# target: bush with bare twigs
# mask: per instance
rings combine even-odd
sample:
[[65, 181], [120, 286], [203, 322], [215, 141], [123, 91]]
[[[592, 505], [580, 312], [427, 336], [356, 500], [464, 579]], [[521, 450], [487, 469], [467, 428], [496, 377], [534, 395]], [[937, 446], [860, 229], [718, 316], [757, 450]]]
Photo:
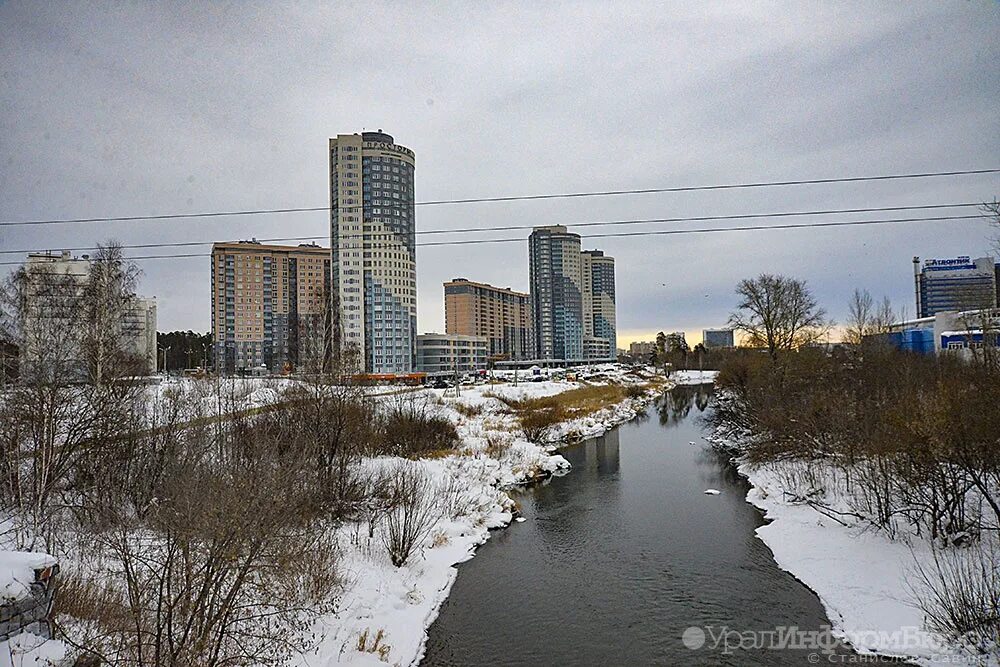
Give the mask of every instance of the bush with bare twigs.
[[374, 453], [399, 456], [417, 456], [436, 451], [451, 451], [460, 443], [457, 431], [451, 421], [428, 403], [425, 396], [412, 394], [398, 395], [386, 405], [380, 414], [378, 423], [380, 434], [375, 445], [376, 449]]
[[389, 482], [391, 505], [382, 517], [381, 526], [381, 538], [393, 564], [398, 567], [405, 564], [410, 557], [428, 535], [443, 513], [436, 487], [432, 479], [418, 465], [400, 461], [392, 467]]
[[925, 565], [918, 564], [910, 580], [910, 588], [924, 616], [928, 628], [982, 655], [996, 655], [1000, 648], [1000, 549], [995, 538], [990, 537], [978, 548], [934, 548], [932, 563]]

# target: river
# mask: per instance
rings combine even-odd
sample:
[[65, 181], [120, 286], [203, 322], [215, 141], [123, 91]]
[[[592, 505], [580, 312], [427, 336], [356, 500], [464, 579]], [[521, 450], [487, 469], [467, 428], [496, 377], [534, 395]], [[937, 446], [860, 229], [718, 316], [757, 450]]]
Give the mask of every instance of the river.
[[[799, 581], [777, 567], [768, 548], [753, 533], [763, 522], [760, 513], [745, 501], [747, 484], [727, 461], [705, 446], [699, 416], [709, 405], [711, 385], [675, 388], [649, 409], [647, 415], [562, 452], [574, 467], [569, 474], [514, 493], [526, 520], [494, 534], [473, 559], [459, 566], [459, 575], [430, 632], [423, 666], [548, 664], [555, 665], [772, 665], [809, 664], [807, 650], [745, 649], [726, 653], [722, 647], [712, 647], [712, 631], [767, 631], [784, 625], [813, 630], [830, 624], [817, 597]], [[699, 649], [688, 648], [704, 634], [706, 643]], [[721, 491], [717, 496], [703, 493], [709, 487]]]

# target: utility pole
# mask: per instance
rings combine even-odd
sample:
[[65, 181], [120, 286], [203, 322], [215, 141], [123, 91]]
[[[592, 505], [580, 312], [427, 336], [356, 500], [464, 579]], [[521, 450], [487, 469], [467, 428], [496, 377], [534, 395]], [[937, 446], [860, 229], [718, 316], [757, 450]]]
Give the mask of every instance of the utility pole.
[[187, 362], [186, 369], [190, 369], [191, 367], [191, 357], [192, 351], [190, 347], [189, 346], [186, 352], [187, 358]]

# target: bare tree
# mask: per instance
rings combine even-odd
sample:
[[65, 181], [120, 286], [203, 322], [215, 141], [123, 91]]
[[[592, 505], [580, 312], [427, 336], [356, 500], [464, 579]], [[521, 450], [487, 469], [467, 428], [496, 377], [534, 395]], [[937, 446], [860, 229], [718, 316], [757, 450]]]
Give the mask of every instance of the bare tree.
[[80, 318], [82, 351], [90, 381], [100, 386], [111, 378], [111, 369], [132, 374], [137, 370], [134, 352], [129, 346], [136, 336], [135, 323], [130, 321], [130, 312], [135, 306], [135, 288], [140, 272], [136, 264], [125, 261], [120, 243], [113, 241], [100, 245], [96, 253], [91, 259], [89, 275], [81, 294], [81, 307]]
[[1000, 646], [1000, 617], [997, 612], [1000, 607], [1000, 546], [994, 536], [984, 537], [980, 548], [964, 549], [948, 549], [934, 548], [932, 562], [923, 565], [918, 559], [913, 572], [906, 582], [925, 618], [928, 628], [982, 655], [994, 655]]
[[884, 297], [880, 303], [876, 304], [869, 291], [856, 289], [849, 305], [849, 314], [845, 329], [845, 341], [858, 346], [866, 336], [885, 333], [897, 318], [890, 301], [888, 297]]
[[[61, 613], [73, 617], [71, 640], [113, 665], [276, 665], [310, 648], [315, 639], [309, 631], [318, 614], [330, 610], [339, 589], [333, 524], [325, 516], [309, 462], [297, 446], [306, 423], [277, 411], [249, 426], [236, 419], [209, 426], [201, 416], [205, 395], [200, 387], [159, 394], [145, 404], [145, 412], [155, 417], [155, 428], [134, 428], [122, 437], [128, 447], [102, 446], [92, 466], [80, 466], [75, 489], [79, 533], [92, 541], [102, 567], [99, 575], [81, 574], [82, 584], [68, 590]], [[224, 448], [216, 442], [220, 430], [228, 431]]]
[[984, 203], [981, 207], [982, 212], [989, 222], [997, 231], [997, 235], [994, 239], [994, 250], [1000, 257], [1000, 201], [995, 199], [991, 202]]
[[[142, 388], [135, 382], [84, 383], [88, 376], [85, 354], [88, 339], [112, 337], [103, 327], [111, 326], [110, 318], [103, 318], [88, 331], [86, 324], [87, 262], [69, 263], [47, 258], [26, 264], [11, 275], [0, 290], [0, 323], [6, 336], [19, 345], [19, 381], [0, 402], [0, 504], [16, 519], [18, 547], [32, 548], [42, 543], [50, 549], [54, 535], [48, 524], [61, 502], [55, 502], [79, 477], [81, 466], [96, 443], [120, 443], [119, 437], [127, 427], [129, 406]], [[102, 363], [103, 378], [119, 377], [127, 373], [120, 365], [121, 357], [107, 356]]]
[[742, 280], [737, 287], [737, 293], [741, 298], [737, 311], [730, 316], [730, 325], [746, 334], [750, 345], [766, 348], [772, 358], [776, 358], [779, 350], [791, 350], [820, 340], [829, 330], [832, 323], [827, 320], [825, 311], [819, 307], [804, 281], [768, 274], [762, 274], [756, 278]]

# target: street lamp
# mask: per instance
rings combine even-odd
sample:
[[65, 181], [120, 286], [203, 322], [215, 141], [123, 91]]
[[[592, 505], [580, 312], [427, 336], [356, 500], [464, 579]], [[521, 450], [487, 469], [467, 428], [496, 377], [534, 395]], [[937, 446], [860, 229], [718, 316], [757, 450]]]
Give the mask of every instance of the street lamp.
[[168, 374], [168, 353], [172, 346], [167, 346], [165, 347], [159, 347], [163, 354], [163, 359], [162, 370], [165, 376]]

